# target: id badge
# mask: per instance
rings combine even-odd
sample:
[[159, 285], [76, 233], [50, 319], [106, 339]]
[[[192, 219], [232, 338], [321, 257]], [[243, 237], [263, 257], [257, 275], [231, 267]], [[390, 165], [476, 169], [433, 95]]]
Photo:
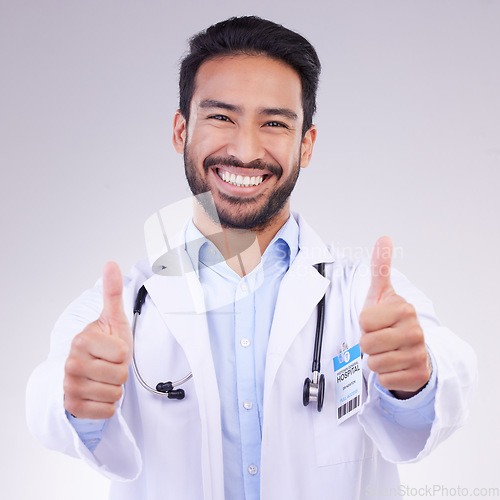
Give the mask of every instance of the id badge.
[[339, 354], [333, 358], [335, 379], [336, 379], [336, 393], [337, 423], [340, 424], [355, 414], [360, 410], [362, 398], [362, 385], [361, 353], [359, 343], [347, 350], [345, 344], [340, 350]]

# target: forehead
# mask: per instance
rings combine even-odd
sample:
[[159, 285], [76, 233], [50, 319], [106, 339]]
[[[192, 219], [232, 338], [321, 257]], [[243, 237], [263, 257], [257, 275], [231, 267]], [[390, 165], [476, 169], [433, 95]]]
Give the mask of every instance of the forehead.
[[290, 66], [282, 62], [263, 55], [231, 55], [211, 59], [203, 63], [196, 74], [195, 87], [191, 104], [197, 107], [201, 101], [209, 99], [217, 100], [245, 108], [257, 107], [294, 109], [298, 116], [302, 116], [302, 91], [300, 78], [297, 72]]

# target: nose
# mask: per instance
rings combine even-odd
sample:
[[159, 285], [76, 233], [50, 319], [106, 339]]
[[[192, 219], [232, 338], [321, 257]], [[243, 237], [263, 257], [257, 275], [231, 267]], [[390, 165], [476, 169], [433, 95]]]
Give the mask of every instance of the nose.
[[227, 151], [228, 155], [232, 156], [244, 163], [249, 163], [256, 160], [262, 160], [265, 155], [265, 149], [260, 138], [258, 129], [248, 126], [243, 126], [239, 125], [234, 131], [227, 145]]

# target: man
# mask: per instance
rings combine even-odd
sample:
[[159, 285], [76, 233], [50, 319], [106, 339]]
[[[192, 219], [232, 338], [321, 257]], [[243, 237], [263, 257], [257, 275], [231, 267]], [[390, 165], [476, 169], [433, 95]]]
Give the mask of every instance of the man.
[[[196, 199], [193, 216], [177, 241], [192, 267], [188, 273], [166, 276], [153, 273], [145, 261], [135, 265], [123, 288], [120, 270], [112, 262], [105, 267], [102, 282], [71, 305], [55, 326], [50, 357], [31, 377], [28, 393], [30, 428], [47, 446], [81, 457], [112, 480], [112, 499], [244, 499], [366, 498], [399, 485], [395, 462], [413, 461], [425, 455], [464, 420], [475, 377], [474, 356], [469, 347], [440, 326], [427, 299], [400, 274], [390, 271], [392, 245], [387, 237], [376, 242], [371, 264], [347, 261], [324, 245], [299, 215], [290, 213], [290, 196], [302, 168], [310, 164], [317, 128], [312, 124], [320, 64], [313, 47], [303, 37], [269, 21], [246, 16], [221, 22], [194, 37], [180, 73], [180, 107], [174, 118], [173, 144], [183, 156], [187, 180]], [[321, 389], [312, 382], [313, 390], [303, 395], [304, 378], [309, 375], [320, 300], [325, 296], [324, 332], [321, 360], [324, 367], [324, 408], [319, 403]], [[129, 374], [132, 353], [147, 386], [170, 375], [175, 381], [192, 372], [192, 377], [184, 385], [186, 398], [177, 402], [144, 389], [135, 373]], [[141, 326], [134, 343], [130, 326], [134, 299], [143, 284], [148, 293], [140, 317]], [[201, 297], [205, 312], [196, 314], [194, 304]], [[319, 263], [325, 263], [324, 277], [316, 270]]]

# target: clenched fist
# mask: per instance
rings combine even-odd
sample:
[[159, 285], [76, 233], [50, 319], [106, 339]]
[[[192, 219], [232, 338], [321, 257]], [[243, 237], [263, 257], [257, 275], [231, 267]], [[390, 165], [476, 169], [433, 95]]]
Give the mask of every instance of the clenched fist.
[[375, 243], [371, 263], [371, 285], [359, 320], [363, 334], [360, 341], [360, 349], [369, 356], [368, 367], [377, 374], [380, 385], [391, 391], [397, 398], [406, 399], [414, 395], [427, 384], [431, 375], [431, 365], [424, 338], [414, 307], [394, 292], [390, 279], [392, 252], [392, 243], [389, 237], [382, 237]]
[[66, 410], [77, 418], [108, 419], [114, 414], [117, 401], [121, 398], [123, 385], [128, 377], [128, 369], [132, 357], [133, 343], [131, 329], [123, 309], [122, 296], [123, 282], [118, 264], [110, 262], [105, 265], [103, 272], [103, 309], [99, 318], [88, 326], [73, 339], [69, 355], [65, 365], [64, 390], [64, 402]]

